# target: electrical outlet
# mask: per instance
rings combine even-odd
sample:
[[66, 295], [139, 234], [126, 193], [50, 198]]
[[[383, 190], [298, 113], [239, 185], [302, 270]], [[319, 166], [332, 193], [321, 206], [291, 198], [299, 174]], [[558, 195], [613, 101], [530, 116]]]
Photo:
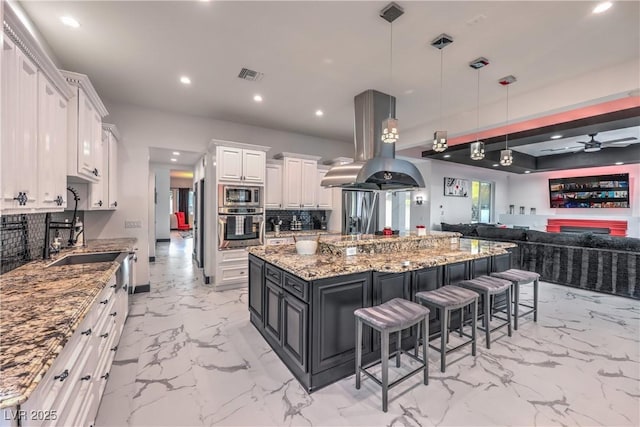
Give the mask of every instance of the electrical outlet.
[[357, 247], [347, 247], [346, 250], [346, 256], [352, 256], [357, 254]]
[[138, 228], [142, 228], [142, 221], [140, 220], [125, 220], [125, 229]]

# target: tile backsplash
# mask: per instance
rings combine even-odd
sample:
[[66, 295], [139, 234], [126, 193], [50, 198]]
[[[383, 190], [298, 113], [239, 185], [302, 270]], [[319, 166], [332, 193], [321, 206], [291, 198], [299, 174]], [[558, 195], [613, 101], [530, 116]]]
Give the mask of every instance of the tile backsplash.
[[[15, 214], [3, 215], [0, 222], [0, 273], [4, 273], [34, 260], [42, 258], [44, 245], [45, 229], [45, 213], [34, 213], [32, 214]], [[63, 222], [67, 219], [70, 223], [73, 218], [73, 210], [51, 214], [52, 221], [58, 221]], [[61, 239], [64, 246], [69, 237], [67, 230], [59, 230]], [[56, 230], [51, 230], [49, 241], [53, 242]], [[78, 211], [77, 216], [84, 222], [83, 211]]]
[[265, 215], [266, 223], [266, 231], [269, 232], [273, 231], [274, 222], [277, 223], [278, 219], [282, 221], [281, 230], [284, 231], [290, 230], [290, 225], [294, 215], [302, 222], [303, 230], [321, 229], [321, 225], [320, 225], [322, 218], [326, 219], [326, 211], [322, 210], [309, 211], [301, 210], [267, 210]]

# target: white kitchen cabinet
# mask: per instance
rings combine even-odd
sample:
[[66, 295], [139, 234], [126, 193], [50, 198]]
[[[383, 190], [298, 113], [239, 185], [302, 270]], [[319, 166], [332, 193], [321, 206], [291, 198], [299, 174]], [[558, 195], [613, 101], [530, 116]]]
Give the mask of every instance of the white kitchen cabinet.
[[322, 187], [320, 184], [322, 180], [325, 176], [329, 169], [318, 169], [317, 172], [316, 195], [316, 207], [320, 209], [329, 210], [333, 209], [332, 202], [333, 197], [332, 193], [333, 189], [332, 188]]
[[264, 184], [266, 155], [264, 151], [234, 147], [222, 146], [216, 146], [217, 175], [218, 181], [230, 181], [241, 182], [247, 184]]
[[248, 284], [248, 252], [243, 248], [238, 250], [232, 250], [218, 251], [218, 261], [216, 265], [215, 282], [215, 286], [216, 290], [220, 290], [238, 287], [238, 285], [244, 285]]
[[68, 113], [67, 175], [74, 181], [98, 183], [106, 173], [103, 163], [102, 126], [102, 118], [108, 114], [106, 109], [86, 75], [65, 71], [61, 71], [68, 83], [73, 89], [73, 98], [69, 101]]
[[119, 133], [115, 125], [107, 124], [103, 124], [103, 129], [106, 134], [108, 153], [108, 170], [107, 168], [108, 176], [108, 207], [114, 209], [118, 206], [117, 200], [118, 198], [118, 145], [120, 138]]
[[67, 206], [66, 169], [67, 155], [66, 151], [67, 119], [67, 101], [57, 91], [54, 86], [43, 74], [38, 73], [38, 162], [37, 172], [39, 208], [47, 211], [62, 210]]
[[88, 206], [82, 205], [86, 210], [113, 210], [117, 208], [117, 187], [118, 183], [117, 166], [117, 146], [119, 134], [116, 126], [111, 124], [101, 124], [101, 133], [102, 137], [99, 151], [102, 159], [101, 170], [104, 171], [99, 182], [89, 184], [88, 198], [89, 202]]
[[38, 206], [37, 176], [38, 148], [37, 120], [38, 116], [38, 72], [35, 65], [12, 41], [5, 37], [3, 42], [2, 83], [2, 211], [26, 211]]
[[278, 164], [267, 164], [266, 167], [265, 192], [265, 209], [282, 209], [282, 191], [283, 187], [282, 174], [282, 165]]
[[284, 161], [283, 170], [283, 207], [287, 209], [316, 208], [316, 193], [315, 189], [317, 180], [317, 160], [305, 158], [283, 157]]

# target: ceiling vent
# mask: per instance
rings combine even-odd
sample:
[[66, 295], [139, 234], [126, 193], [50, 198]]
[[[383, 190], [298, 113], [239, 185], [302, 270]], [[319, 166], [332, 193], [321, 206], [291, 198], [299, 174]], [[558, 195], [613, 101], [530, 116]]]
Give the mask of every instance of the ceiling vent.
[[250, 81], [259, 81], [263, 79], [264, 74], [247, 68], [242, 68], [239, 74], [238, 73], [238, 78]]

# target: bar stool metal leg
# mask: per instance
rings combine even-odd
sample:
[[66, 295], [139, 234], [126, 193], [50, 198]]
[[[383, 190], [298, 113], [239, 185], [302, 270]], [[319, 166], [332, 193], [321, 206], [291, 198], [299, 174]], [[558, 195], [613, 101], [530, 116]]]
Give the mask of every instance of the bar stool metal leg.
[[478, 305], [478, 301], [476, 297], [473, 303], [472, 316], [472, 355], [476, 357], [476, 333]]
[[484, 309], [483, 324], [485, 329], [486, 345], [489, 350], [490, 348], [490, 330], [491, 330], [490, 326], [491, 306], [490, 301], [491, 299], [487, 291], [482, 294], [484, 304]]
[[425, 366], [424, 369], [424, 384], [428, 386], [429, 380], [428, 382], [429, 363], [427, 355], [428, 344], [429, 338], [429, 320], [427, 315], [423, 322], [422, 328], [420, 328], [420, 324], [418, 324], [418, 330], [422, 329], [422, 333], [424, 337], [423, 340], [423, 358]]
[[513, 310], [514, 308], [514, 330], [518, 330], [519, 308], [519, 286], [518, 284], [514, 284], [513, 286], [515, 294], [514, 298], [515, 300]]
[[356, 383], [355, 385], [356, 389], [360, 389], [361, 379], [361, 368], [362, 346], [362, 320], [356, 317]]
[[537, 322], [538, 308], [538, 285], [539, 279], [535, 279], [533, 284], [534, 290], [534, 322]]
[[[508, 324], [508, 336], [511, 337], [512, 335], [512, 307], [511, 303], [507, 303], [506, 308], [507, 318], [509, 323]], [[507, 295], [506, 297], [508, 302], [511, 301], [512, 295], [512, 286], [507, 287]]]
[[445, 373], [446, 359], [446, 346], [448, 338], [448, 324], [449, 310], [446, 308], [440, 308], [441, 332], [441, 372]]
[[382, 402], [383, 412], [387, 412], [388, 402], [388, 385], [389, 351], [389, 331], [381, 331], [381, 359], [382, 393]]
[[398, 331], [396, 337], [396, 366], [398, 369], [401, 365], [400, 359], [401, 349], [401, 332], [403, 331]]

